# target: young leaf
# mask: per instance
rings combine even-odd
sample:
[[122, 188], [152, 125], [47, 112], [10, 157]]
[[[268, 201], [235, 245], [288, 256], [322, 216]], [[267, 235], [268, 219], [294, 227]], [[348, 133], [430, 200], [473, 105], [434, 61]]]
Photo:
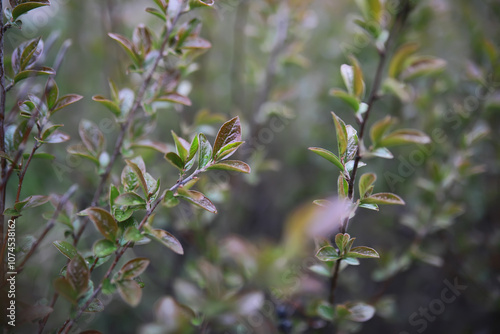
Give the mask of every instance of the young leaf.
[[79, 296], [83, 295], [86, 291], [89, 285], [90, 273], [86, 263], [84, 259], [78, 254], [69, 262], [66, 271], [66, 277], [73, 288], [77, 293], [78, 297]]
[[251, 169], [249, 165], [241, 161], [233, 160], [228, 160], [224, 161], [221, 161], [209, 166], [206, 170], [225, 170], [241, 172], [246, 173], [250, 173]]
[[79, 125], [79, 134], [86, 148], [91, 152], [97, 155], [101, 153], [105, 148], [105, 140], [104, 136], [97, 125], [90, 121], [86, 120], [82, 120]]
[[134, 278], [142, 274], [146, 269], [150, 262], [150, 260], [146, 258], [136, 258], [129, 261], [125, 264], [123, 266], [118, 273], [119, 280], [129, 280]]
[[111, 214], [107, 211], [101, 208], [95, 207], [91, 207], [79, 213], [82, 215], [87, 215], [91, 221], [95, 224], [96, 227], [103, 236], [107, 239], [114, 242], [118, 231], [118, 226], [115, 220]]
[[51, 68], [47, 67], [43, 67], [39, 69], [30, 69], [22, 71], [15, 75], [14, 79], [14, 83], [17, 83], [29, 77], [31, 77], [43, 75], [54, 75], [57, 73]]
[[190, 148], [190, 144], [187, 141], [180, 137], [178, 137], [174, 131], [171, 131], [172, 135], [174, 139], [176, 150], [178, 155], [184, 163], [185, 162], [186, 162], [189, 155]]
[[[345, 244], [344, 239], [345, 235], [341, 233], [337, 233], [335, 237], [335, 243], [339, 249], [339, 253], [341, 254], [343, 253]], [[347, 241], [348, 241], [350, 237], [348, 233], [347, 236]]]
[[408, 43], [401, 46], [393, 56], [389, 66], [388, 74], [390, 78], [397, 78], [404, 69], [404, 65], [408, 58], [418, 50], [419, 46], [417, 43]]
[[201, 193], [197, 191], [191, 190], [186, 190], [182, 188], [178, 188], [178, 197], [180, 197], [212, 213], [217, 213], [217, 210], [213, 203], [204, 195]]
[[176, 253], [182, 255], [184, 254], [184, 252], [181, 244], [173, 235], [166, 231], [159, 229], [145, 229], [145, 234], [158, 241]]
[[408, 143], [427, 144], [431, 142], [430, 138], [424, 133], [420, 131], [412, 129], [400, 129], [402, 130], [397, 130], [384, 137], [378, 142], [378, 146], [383, 147], [402, 145]]
[[164, 155], [165, 159], [172, 164], [172, 165], [180, 170], [183, 170], [184, 168], [184, 163], [180, 156], [174, 152], [170, 152]]
[[96, 95], [92, 97], [92, 101], [93, 100], [102, 104], [103, 105], [113, 113], [117, 117], [121, 115], [121, 110], [119, 106], [119, 105], [112, 101], [107, 99], [104, 97], [100, 95]]
[[351, 60], [353, 73], [353, 91], [355, 96], [359, 99], [364, 95], [365, 88], [365, 84], [363, 78], [363, 74], [360, 65], [358, 61], [354, 56], [350, 56], [349, 59]]
[[418, 57], [414, 57], [409, 61], [410, 65], [405, 69], [401, 75], [401, 79], [405, 81], [411, 80], [420, 77], [433, 75], [439, 73], [443, 71], [447, 64], [445, 60], [433, 57], [427, 56], [420, 56]]
[[53, 78], [49, 76], [45, 89], [45, 98], [49, 109], [51, 109], [55, 106], [57, 99], [58, 101], [59, 90], [57, 84]]
[[54, 241], [53, 244], [60, 252], [70, 260], [75, 257], [78, 253], [76, 249], [72, 244], [65, 241]]
[[373, 124], [370, 130], [370, 135], [372, 142], [376, 145], [387, 131], [390, 126], [395, 122], [390, 116], [386, 116], [386, 117], [380, 120]]
[[140, 66], [140, 61], [139, 56], [135, 53], [132, 42], [125, 37], [121, 35], [114, 33], [109, 33], [108, 36], [117, 41], [123, 48], [130, 57], [136, 66]]
[[380, 257], [377, 251], [369, 247], [363, 246], [358, 246], [360, 247], [355, 247], [350, 250], [347, 254], [348, 257], [361, 258], [378, 258]]
[[232, 155], [244, 142], [233, 142], [226, 145], [220, 149], [216, 156], [214, 160], [216, 161], [220, 161], [221, 160], [226, 159]]
[[353, 109], [353, 111], [357, 111], [359, 109], [360, 103], [357, 97], [339, 89], [333, 89], [330, 91], [330, 95], [334, 96], [341, 99], [343, 101]]
[[217, 134], [213, 149], [213, 157], [214, 159], [221, 149], [228, 144], [241, 141], [241, 129], [239, 117], [235, 117], [222, 125]]
[[338, 188], [338, 194], [340, 198], [347, 198], [348, 194], [348, 183], [342, 175], [341, 174], [338, 178], [337, 184]]
[[146, 201], [140, 196], [135, 193], [131, 192], [127, 192], [120, 195], [114, 200], [115, 205], [126, 206], [144, 206], [146, 205]]
[[44, 6], [47, 6], [51, 3], [47, 0], [37, 0], [35, 1], [30, 1], [18, 4], [18, 5], [13, 8], [12, 13], [12, 20], [13, 22], [17, 20], [20, 16], [36, 8]]
[[324, 261], [335, 261], [339, 259], [340, 259], [340, 257], [337, 252], [337, 251], [334, 247], [330, 246], [325, 246], [321, 248], [320, 248], [316, 254], [316, 256], [319, 260]]
[[405, 205], [405, 202], [398, 196], [394, 194], [390, 193], [378, 193], [370, 196], [366, 198], [361, 201], [362, 204], [379, 204], [398, 205]]
[[120, 281], [116, 283], [117, 288], [120, 295], [125, 302], [131, 306], [134, 307], [138, 305], [142, 297], [142, 291], [138, 283], [133, 280], [123, 280], [125, 281]]
[[187, 106], [191, 106], [192, 104], [191, 100], [187, 97], [176, 93], [171, 93], [164, 95], [154, 100], [157, 101], [171, 102], [175, 103], [180, 104]]
[[102, 258], [108, 256], [112, 254], [117, 250], [117, 246], [111, 241], [107, 239], [102, 239], [97, 241], [96, 241], [93, 246], [93, 251], [95, 256], [98, 257]]
[[189, 161], [193, 159], [195, 156], [198, 150], [199, 146], [199, 137], [197, 136], [195, 136], [192, 141], [189, 150], [189, 152], [187, 160]]
[[365, 195], [367, 191], [370, 187], [376, 180], [376, 174], [372, 173], [365, 173], [360, 177], [359, 184], [359, 193], [361, 198], [365, 197]]
[[211, 145], [204, 134], [200, 133], [202, 134], [199, 134], [199, 160], [198, 164], [199, 164], [198, 168], [203, 168], [208, 164], [211, 159], [212, 155], [212, 149]]
[[135, 159], [131, 160], [126, 159], [125, 161], [128, 166], [133, 170], [137, 177], [146, 196], [148, 195], [148, 188], [147, 183], [144, 176], [145, 170], [144, 161], [143, 163], [142, 158], [138, 157], [140, 159], [133, 158]]
[[338, 144], [339, 156], [343, 157], [347, 149], [348, 139], [348, 137], [345, 123], [333, 112], [331, 112], [335, 123], [337, 139]]
[[317, 154], [325, 159], [329, 161], [342, 171], [344, 170], [344, 167], [337, 156], [331, 152], [325, 149], [321, 148], [314, 147], [310, 147], [309, 150]]
[[58, 99], [55, 105], [51, 110], [51, 114], [72, 104], [77, 102], [83, 98], [83, 96], [76, 94], [68, 94]]
[[166, 207], [174, 207], [179, 204], [179, 199], [177, 199], [172, 191], [168, 190], [169, 191], [166, 191], [163, 202]]

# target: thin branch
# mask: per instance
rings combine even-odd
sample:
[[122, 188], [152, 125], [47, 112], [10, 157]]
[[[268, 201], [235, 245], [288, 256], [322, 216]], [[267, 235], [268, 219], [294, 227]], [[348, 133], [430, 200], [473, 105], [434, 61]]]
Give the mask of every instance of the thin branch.
[[[67, 319], [58, 332], [59, 333], [69, 333], [70, 330], [75, 323], [83, 313], [90, 305], [95, 298], [97, 298], [101, 291], [102, 290], [103, 282], [110, 277], [114, 269], [125, 252], [134, 242], [129, 241], [120, 249], [115, 252], [115, 259], [102, 279], [98, 287], [91, 296], [86, 303], [86, 304], [81, 307], [73, 319]], [[202, 169], [198, 169], [193, 172], [190, 176], [182, 180], [179, 179], [176, 184], [169, 188], [169, 191], [175, 192], [180, 187], [186, 184], [192, 180], [207, 169], [210, 166], [207, 166]], [[151, 206], [147, 211], [141, 222], [138, 227], [140, 231], [144, 226], [157, 207], [163, 200], [165, 195], [163, 194], [153, 202]]]
[[[354, 162], [353, 169], [349, 178], [348, 187], [348, 199], [353, 200], [355, 180], [357, 171], [363, 152], [361, 152], [360, 147], [362, 145], [367, 122], [371, 111], [374, 104], [378, 98], [378, 92], [383, 76], [383, 72], [387, 59], [387, 53], [398, 30], [402, 26], [406, 19], [409, 12], [408, 1], [405, 1], [402, 5], [402, 10], [398, 13], [389, 33], [389, 36], [382, 50], [379, 50], [379, 60], [369, 96], [367, 103], [368, 106], [361, 123], [358, 138], [359, 143]], [[337, 260], [333, 272], [330, 287], [329, 300], [332, 305], [335, 300], [335, 291], [337, 284], [341, 260]], [[341, 234], [347, 232], [349, 217], [346, 217], [343, 222], [340, 229]]]
[[[159, 50], [159, 55], [155, 60], [149, 72], [142, 83], [137, 93], [136, 98], [127, 118], [126, 122], [122, 124], [118, 137], [115, 143], [114, 149], [107, 167], [105, 171], [101, 176], [99, 184], [91, 203], [91, 207], [97, 205], [109, 177], [114, 164], [120, 153], [125, 137], [125, 135], [133, 121], [136, 112], [140, 107], [146, 90], [150, 83], [168, 44], [170, 35], [173, 29], [181, 15], [181, 11], [179, 11], [172, 21], [172, 23], [167, 28], [164, 39]], [[80, 239], [88, 223], [88, 219], [83, 222], [83, 223], [75, 235], [73, 243], [75, 246]], [[183, 9], [187, 1], [184, 1], [182, 7]]]

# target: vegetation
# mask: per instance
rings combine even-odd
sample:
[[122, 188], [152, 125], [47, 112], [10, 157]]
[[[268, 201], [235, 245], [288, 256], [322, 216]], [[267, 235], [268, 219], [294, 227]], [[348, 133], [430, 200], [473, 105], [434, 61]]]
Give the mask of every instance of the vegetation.
[[7, 311], [1, 321], [6, 333], [403, 333], [495, 333], [499, 328], [498, 262], [500, 237], [495, 206], [499, 188], [498, 165], [500, 148], [494, 136], [499, 126], [500, 86], [499, 5], [492, 1], [456, 1], [370, 0], [344, 1], [154, 0], [150, 2], [119, 1], [12, 0], [0, 6], [4, 15], [0, 25], [0, 182], [2, 308]]

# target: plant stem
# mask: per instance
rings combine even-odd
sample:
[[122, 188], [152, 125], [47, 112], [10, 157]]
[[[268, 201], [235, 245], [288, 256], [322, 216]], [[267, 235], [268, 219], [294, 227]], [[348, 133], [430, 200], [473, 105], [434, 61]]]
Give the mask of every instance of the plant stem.
[[[168, 27], [166, 31], [164, 40], [163, 40], [159, 50], [159, 55], [156, 59], [141, 85], [139, 89], [132, 107], [125, 123], [121, 124], [121, 128], [116, 141], [112, 155], [104, 173], [101, 176], [100, 181], [93, 198], [90, 206], [96, 206], [104, 190], [104, 187], [111, 173], [111, 171], [116, 160], [120, 154], [125, 137], [125, 135], [133, 121], [135, 114], [141, 105], [145, 93], [151, 81], [161, 59], [169, 42], [169, 37], [181, 14], [181, 10], [173, 19], [171, 24]], [[76, 246], [88, 224], [89, 219], [86, 219], [75, 235], [73, 243]], [[183, 3], [182, 8], [185, 8], [186, 0]]]
[[[387, 61], [387, 54], [395, 35], [397, 31], [404, 23], [408, 14], [407, 0], [402, 4], [403, 10], [398, 13], [389, 33], [389, 35], [383, 49], [379, 50], [379, 60], [371, 88], [367, 102], [368, 107], [363, 117], [358, 134], [358, 147], [355, 158], [353, 167], [348, 184], [348, 199], [353, 201], [354, 193], [354, 188], [357, 170], [363, 153], [360, 148], [363, 142], [367, 122], [371, 111], [378, 97], [378, 93], [383, 77], [383, 71]], [[337, 260], [333, 270], [330, 287], [329, 302], [333, 305], [335, 298], [335, 291], [337, 284], [341, 260]], [[349, 217], [346, 217], [343, 222], [340, 229], [340, 233], [346, 233], [348, 228]]]
[[[115, 259], [102, 279], [98, 287], [91, 296], [85, 304], [85, 305], [80, 308], [76, 315], [73, 319], [67, 319], [63, 325], [57, 333], [69, 333], [71, 328], [83, 313], [90, 305], [95, 298], [97, 298], [101, 291], [102, 290], [103, 282], [111, 276], [112, 272], [125, 252], [133, 243], [131, 241], [126, 244], [120, 249], [115, 252]], [[147, 221], [153, 213], [157, 206], [162, 202], [164, 198], [164, 193], [154, 201], [151, 206], [147, 211], [141, 222], [138, 227], [139, 231], [143, 228]], [[196, 170], [188, 177], [182, 180], [178, 180], [175, 185], [169, 188], [169, 191], [175, 192], [178, 188], [186, 184], [206, 170], [206, 166], [205, 168]]]

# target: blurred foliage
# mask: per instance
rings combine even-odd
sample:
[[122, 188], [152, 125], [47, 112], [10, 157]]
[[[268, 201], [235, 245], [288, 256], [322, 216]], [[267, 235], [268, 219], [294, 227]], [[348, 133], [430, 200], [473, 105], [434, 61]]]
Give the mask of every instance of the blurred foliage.
[[[399, 1], [190, 0], [190, 10], [179, 18], [163, 62], [145, 93], [145, 98], [126, 133], [115, 165], [111, 167], [109, 180], [102, 180], [130, 108], [172, 22], [164, 1], [76, 1], [52, 0], [50, 6], [38, 7], [21, 16], [22, 29], [13, 12], [6, 11], [4, 21], [11, 24], [4, 37], [6, 75], [17, 83], [8, 93], [6, 121], [14, 138], [19, 124], [35, 110], [40, 98], [47, 104], [43, 128], [54, 127], [43, 142], [37, 132], [28, 137], [27, 153], [40, 142], [42, 154], [32, 160], [17, 197], [19, 173], [15, 169], [6, 188], [6, 217], [17, 217], [16, 257], [18, 266], [48, 225], [53, 225], [17, 278], [17, 333], [37, 333], [40, 320], [50, 313], [44, 333], [54, 332], [85, 303], [102, 280], [102, 294], [73, 326], [75, 334], [90, 329], [104, 333], [457, 333], [497, 333], [500, 329], [500, 216], [495, 208], [499, 199], [500, 59], [500, 5], [495, 1], [401, 1], [411, 7], [403, 25], [384, 51]], [[381, 198], [360, 202], [375, 193], [395, 193], [394, 201], [404, 200], [405, 206], [380, 206], [380, 212], [359, 209], [349, 224], [349, 232], [336, 238], [338, 223], [349, 208], [335, 199], [353, 170], [346, 163], [356, 157], [342, 147], [342, 120], [350, 137], [359, 129], [372, 90], [381, 51], [387, 52], [387, 63], [366, 128], [364, 147], [374, 155], [393, 159], [370, 158], [359, 172], [353, 194], [363, 206], [374, 209]], [[196, 183], [165, 193], [163, 204], [137, 229], [147, 206], [172, 185], [189, 177], [184, 171], [192, 159], [191, 148], [221, 147], [224, 139], [230, 154], [252, 166], [251, 174], [216, 171], [200, 175]], [[103, 280], [117, 250], [130, 241], [136, 245], [124, 253], [112, 275]], [[71, 246], [85, 218], [76, 213], [87, 214], [97, 227], [88, 225], [76, 247]], [[334, 305], [329, 304], [331, 276], [340, 263]], [[31, 46], [35, 61], [19, 62], [21, 51]], [[195, 167], [224, 157], [208, 154], [206, 160], [195, 158]], [[246, 164], [230, 163], [218, 167], [248, 171]], [[161, 179], [161, 193], [151, 190], [152, 178]], [[394, 146], [401, 137], [412, 138], [413, 145]], [[38, 70], [42, 76], [22, 78], [25, 71]], [[62, 297], [50, 308], [56, 286]], [[216, 144], [219, 129], [229, 134]], [[15, 139], [11, 150], [2, 155], [10, 157], [16, 152]], [[358, 259], [357, 252], [377, 259]], [[56, 221], [50, 219], [62, 201]], [[396, 133], [409, 127], [419, 132]], [[68, 101], [66, 110], [54, 111]], [[13, 7], [25, 1], [9, 1]], [[103, 193], [92, 199], [101, 186]]]

